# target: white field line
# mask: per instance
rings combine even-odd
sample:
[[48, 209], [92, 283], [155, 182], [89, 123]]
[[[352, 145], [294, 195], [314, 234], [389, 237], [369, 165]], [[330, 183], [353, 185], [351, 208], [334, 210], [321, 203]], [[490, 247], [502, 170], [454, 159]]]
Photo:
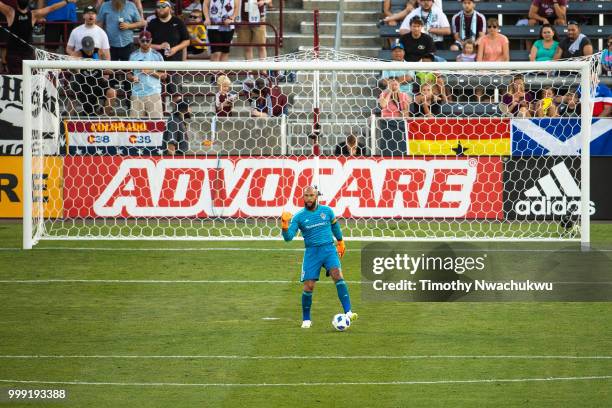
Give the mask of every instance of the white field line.
[[110, 386], [156, 387], [291, 387], [334, 386], [352, 386], [356, 385], [381, 386], [414, 385], [457, 384], [509, 383], [540, 382], [565, 381], [587, 381], [608, 380], [612, 379], [612, 375], [602, 375], [600, 376], [561, 377], [520, 378], [500, 379], [478, 379], [456, 380], [431, 380], [409, 381], [369, 382], [313, 382], [291, 383], [184, 383], [162, 382], [109, 382], [71, 381], [16, 380], [6, 379], [0, 379], [0, 383], [19, 384], [73, 385]]
[[[178, 251], [238, 251], [293, 252], [303, 252], [305, 248], [268, 248], [246, 247], [207, 247], [165, 248], [129, 248], [121, 247], [117, 248], [103, 247], [36, 247], [32, 250], [39, 251], [51, 251], [60, 250], [83, 251]], [[530, 253], [535, 252], [566, 253], [581, 253], [582, 249], [487, 249], [482, 249], [476, 248], [474, 249], [455, 249], [456, 252], [489, 252], [493, 253], [497, 252], [501, 253], [524, 252]], [[23, 251], [23, 248], [13, 247], [2, 247], [0, 251]], [[593, 251], [600, 252], [612, 252], [612, 249], [605, 248], [599, 249], [594, 248]], [[362, 250], [357, 248], [350, 249], [346, 252], [359, 252]]]
[[0, 355], [0, 359], [178, 359], [208, 359], [212, 360], [216, 359], [223, 360], [427, 360], [446, 359], [450, 360], [454, 359], [461, 360], [473, 359], [492, 360], [498, 359], [521, 360], [612, 360], [612, 355], [577, 356], [569, 355], [395, 355], [355, 355], [351, 356], [341, 355], [296, 355], [274, 356], [252, 356], [230, 355]]

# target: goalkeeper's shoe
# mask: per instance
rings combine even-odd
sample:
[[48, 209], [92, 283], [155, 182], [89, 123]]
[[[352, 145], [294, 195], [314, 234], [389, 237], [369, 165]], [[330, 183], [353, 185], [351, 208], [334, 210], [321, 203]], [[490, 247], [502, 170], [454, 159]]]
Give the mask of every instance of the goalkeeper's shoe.
[[312, 323], [311, 320], [304, 320], [302, 323], [301, 328], [302, 328], [306, 329], [311, 328]]
[[351, 311], [350, 311], [346, 313], [346, 315], [352, 323], [358, 319], [358, 314]]

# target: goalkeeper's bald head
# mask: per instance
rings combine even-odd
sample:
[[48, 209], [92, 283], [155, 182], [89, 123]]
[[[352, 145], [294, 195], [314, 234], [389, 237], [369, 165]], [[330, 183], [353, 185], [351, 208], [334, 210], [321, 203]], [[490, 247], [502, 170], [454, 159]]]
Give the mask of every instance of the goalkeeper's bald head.
[[303, 191], [303, 195], [304, 205], [307, 209], [312, 210], [317, 207], [319, 193], [316, 187], [314, 186], [307, 186]]

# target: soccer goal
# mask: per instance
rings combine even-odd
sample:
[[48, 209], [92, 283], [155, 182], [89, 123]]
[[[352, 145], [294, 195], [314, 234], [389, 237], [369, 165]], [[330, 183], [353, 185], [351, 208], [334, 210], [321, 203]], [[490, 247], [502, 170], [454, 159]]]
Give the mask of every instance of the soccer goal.
[[570, 240], [589, 243], [589, 214], [595, 210], [589, 198], [589, 159], [592, 128], [591, 93], [598, 76], [593, 61], [480, 63], [407, 63], [380, 61], [323, 49], [306, 51], [265, 60], [215, 63], [205, 61], [172, 63], [65, 60], [25, 61], [24, 72], [24, 249], [42, 240], [247, 240], [280, 239], [279, 218], [282, 211], [298, 212], [304, 186], [317, 185], [321, 202], [333, 208], [348, 238], [358, 240]]

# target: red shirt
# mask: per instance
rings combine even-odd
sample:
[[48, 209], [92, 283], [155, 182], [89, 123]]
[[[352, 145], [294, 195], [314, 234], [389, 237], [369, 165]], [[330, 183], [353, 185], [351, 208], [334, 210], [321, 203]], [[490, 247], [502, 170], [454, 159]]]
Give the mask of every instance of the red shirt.
[[228, 98], [229, 94], [222, 94], [218, 92], [215, 95], [215, 110], [216, 116], [221, 117], [227, 117], [232, 116], [233, 102], [222, 106], [222, 105]]

